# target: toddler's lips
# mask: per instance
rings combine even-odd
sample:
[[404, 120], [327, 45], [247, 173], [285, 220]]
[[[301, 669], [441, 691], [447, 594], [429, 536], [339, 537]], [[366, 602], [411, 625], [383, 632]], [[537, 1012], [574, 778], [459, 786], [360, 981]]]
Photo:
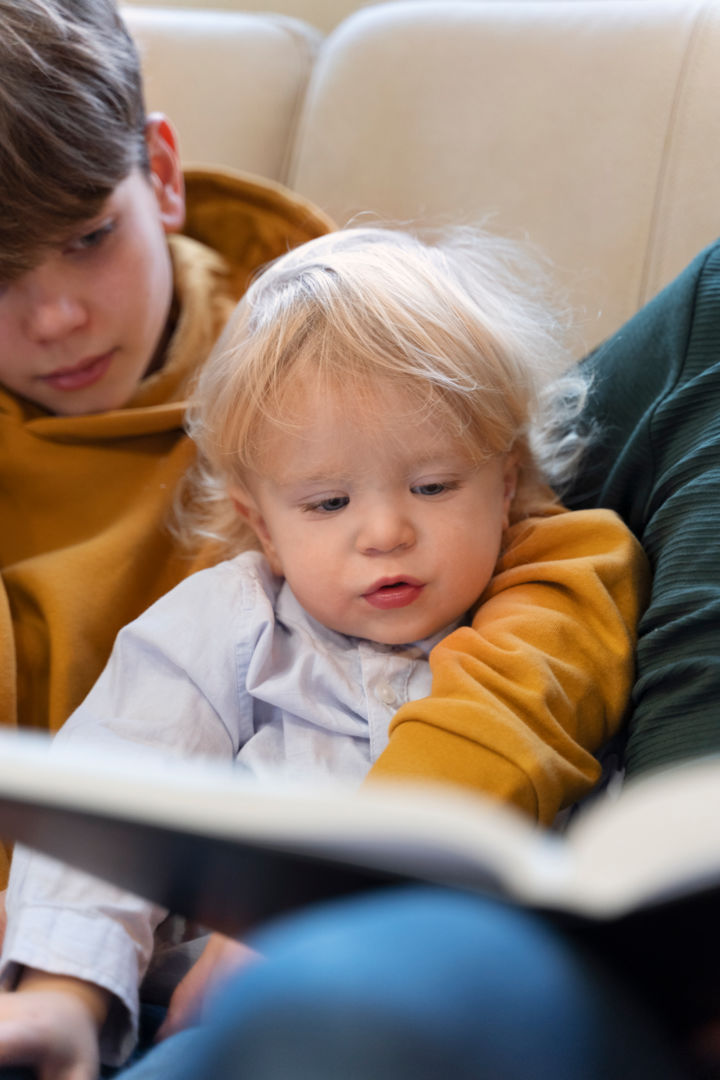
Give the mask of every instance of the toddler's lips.
[[74, 367], [61, 369], [42, 377], [42, 381], [58, 391], [73, 391], [86, 388], [98, 381], [105, 375], [114, 355], [114, 349], [109, 352], [82, 362]]
[[363, 594], [364, 598], [371, 606], [383, 610], [405, 607], [414, 602], [420, 595], [424, 587], [423, 583], [410, 578], [406, 579], [384, 579], [374, 584], [370, 590]]

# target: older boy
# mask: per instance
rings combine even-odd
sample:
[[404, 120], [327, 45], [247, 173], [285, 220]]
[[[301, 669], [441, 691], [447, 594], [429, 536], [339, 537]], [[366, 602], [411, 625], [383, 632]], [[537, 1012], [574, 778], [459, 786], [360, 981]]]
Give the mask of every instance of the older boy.
[[[326, 231], [331, 223], [310, 205], [275, 186], [217, 172], [197, 173], [188, 178], [188, 234], [177, 235], [185, 222], [185, 194], [175, 134], [164, 115], [146, 116], [137, 51], [111, 0], [0, 0], [0, 417], [0, 569], [0, 717], [2, 721], [56, 730], [84, 696], [105, 662], [118, 629], [199, 565], [180, 558], [165, 523], [176, 485], [193, 454], [182, 427], [187, 386], [256, 267], [295, 244]], [[201, 208], [203, 220], [219, 223], [202, 235], [191, 226]]]

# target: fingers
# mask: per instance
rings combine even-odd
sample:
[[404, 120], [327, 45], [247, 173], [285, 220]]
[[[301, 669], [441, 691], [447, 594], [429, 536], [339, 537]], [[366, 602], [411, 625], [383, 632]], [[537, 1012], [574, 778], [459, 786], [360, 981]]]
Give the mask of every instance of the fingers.
[[204, 994], [204, 987], [202, 973], [197, 973], [197, 962], [178, 984], [170, 999], [166, 1015], [155, 1036], [155, 1041], [158, 1042], [198, 1022], [201, 1005]]
[[96, 1025], [90, 1012], [78, 999], [64, 993], [27, 991], [0, 994], [0, 1065], [33, 1066], [37, 1080], [97, 1080], [99, 1065]]
[[259, 954], [245, 945], [219, 934], [212, 934], [198, 960], [178, 984], [171, 998], [166, 1017], [156, 1036], [156, 1041], [160, 1041], [199, 1022], [208, 999], [230, 976], [249, 964], [259, 959]]
[[[6, 1008], [6, 1000], [0, 1004], [0, 1066], [21, 1065], [34, 1066], [40, 1062], [42, 1057], [42, 1045], [35, 1026], [22, 1014], [13, 1016], [13, 1011]], [[11, 1014], [7, 1016], [9, 1010]]]

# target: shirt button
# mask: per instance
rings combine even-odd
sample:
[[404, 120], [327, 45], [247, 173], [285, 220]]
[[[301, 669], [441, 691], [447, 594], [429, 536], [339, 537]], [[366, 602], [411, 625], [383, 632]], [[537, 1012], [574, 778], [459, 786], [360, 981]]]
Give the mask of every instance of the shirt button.
[[393, 706], [397, 704], [397, 697], [392, 687], [389, 683], [385, 682], [378, 685], [377, 694], [380, 701], [387, 706]]

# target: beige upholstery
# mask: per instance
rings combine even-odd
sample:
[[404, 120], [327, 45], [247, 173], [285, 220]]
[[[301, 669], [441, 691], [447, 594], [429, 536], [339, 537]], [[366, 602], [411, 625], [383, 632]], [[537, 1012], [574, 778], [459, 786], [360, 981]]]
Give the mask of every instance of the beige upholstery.
[[315, 60], [302, 109], [313, 35], [299, 23], [265, 15], [194, 13], [167, 10], [153, 14], [129, 7], [132, 27], [145, 44], [151, 103], [167, 108], [180, 127], [185, 158], [222, 161], [282, 179], [341, 219], [365, 209], [391, 219], [467, 221], [491, 214], [494, 229], [533, 239], [554, 259], [576, 305], [584, 309], [584, 341], [591, 346], [620, 324], [720, 232], [720, 0], [405, 0], [362, 8], [326, 37]]
[[252, 15], [228, 12], [179, 10], [127, 6], [122, 13], [141, 50], [145, 72], [148, 107], [169, 113], [179, 129], [182, 157], [188, 161], [228, 165], [275, 179], [283, 179], [294, 129], [321, 35], [309, 25], [280, 15]]
[[528, 235], [553, 257], [571, 286], [574, 301], [585, 306], [589, 344], [617, 326], [720, 230], [720, 6], [679, 0], [567, 0], [413, 3], [368, 9], [353, 16], [330, 37], [315, 69], [288, 181], [339, 218], [366, 208], [388, 217], [470, 221], [490, 212], [497, 230]]
[[[342, 20], [355, 10], [379, 0], [212, 0], [204, 6], [225, 10], [261, 12], [278, 12], [301, 19], [326, 32], [330, 30]], [[190, 8], [203, 6], [202, 0], [152, 0], [161, 6]], [[143, 0], [126, 0], [132, 4], [141, 4]]]

